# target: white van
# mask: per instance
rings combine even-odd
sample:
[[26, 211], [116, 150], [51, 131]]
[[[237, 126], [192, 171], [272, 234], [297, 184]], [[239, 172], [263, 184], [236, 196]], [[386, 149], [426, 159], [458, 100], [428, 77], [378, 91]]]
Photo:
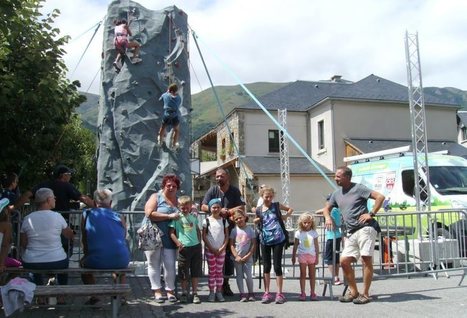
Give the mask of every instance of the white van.
[[[446, 239], [457, 239], [462, 257], [467, 255], [467, 221], [464, 214], [460, 212], [449, 212], [449, 210], [467, 211], [467, 160], [461, 157], [436, 153], [432, 153], [428, 155], [429, 177], [429, 183], [431, 198], [431, 211], [448, 210], [441, 213], [435, 218], [435, 222], [430, 223], [424, 215], [421, 219], [422, 229], [418, 229], [418, 224], [411, 215], [385, 218], [377, 218], [381, 225], [390, 227], [394, 225], [406, 227], [408, 229], [406, 238], [414, 239], [420, 236], [428, 235], [428, 225], [430, 224], [436, 236], [441, 236]], [[414, 198], [415, 185], [413, 156], [412, 152], [401, 152], [394, 154], [371, 157], [371, 154], [346, 158], [345, 161], [349, 162], [353, 173], [352, 182], [361, 183], [385, 195], [386, 199], [383, 205], [384, 211], [397, 212], [408, 212], [416, 210], [416, 202]], [[426, 182], [426, 174], [420, 177]], [[374, 200], [368, 200], [369, 204], [373, 204]], [[446, 240], [456, 245], [453, 240]], [[459, 256], [459, 250], [454, 254]]]
[[[411, 153], [407, 153], [402, 156], [354, 163], [350, 165], [353, 173], [352, 182], [361, 183], [385, 195], [387, 200], [385, 204], [386, 209], [396, 210], [407, 210], [411, 211], [415, 210], [416, 203], [414, 197], [414, 178], [413, 157]], [[461, 157], [438, 154], [428, 154], [428, 162], [430, 179], [429, 186], [430, 186], [432, 210], [456, 208], [467, 209], [467, 160]], [[426, 177], [422, 177], [426, 183]]]

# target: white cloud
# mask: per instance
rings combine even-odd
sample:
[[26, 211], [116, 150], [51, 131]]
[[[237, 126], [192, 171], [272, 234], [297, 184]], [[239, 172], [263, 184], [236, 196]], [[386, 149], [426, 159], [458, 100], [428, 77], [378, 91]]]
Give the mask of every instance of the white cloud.
[[[342, 75], [345, 79], [357, 81], [373, 73], [406, 86], [405, 50], [404, 43], [405, 30], [419, 33], [423, 86], [454, 87], [467, 90], [464, 73], [467, 69], [467, 45], [465, 39], [467, 31], [467, 2], [460, 0], [445, 1], [433, 0], [389, 0], [321, 1], [299, 0], [290, 1], [276, 0], [232, 0], [164, 1], [142, 0], [138, 2], [149, 9], [160, 10], [168, 6], [175, 5], [187, 13], [190, 25], [199, 37], [202, 51], [215, 85], [237, 84], [236, 79], [212, 56], [216, 55], [244, 82], [266, 81], [277, 82], [329, 79], [334, 74]], [[48, 0], [45, 4], [46, 9], [59, 8], [62, 13], [56, 24], [63, 33], [76, 37], [103, 18], [106, 14], [108, 3], [94, 0]], [[87, 90], [94, 76], [100, 67], [100, 55], [102, 47], [102, 27], [72, 78], [81, 80], [83, 90]], [[65, 47], [68, 53], [65, 59], [71, 74], [90, 39], [92, 30]], [[192, 39], [190, 45], [191, 62], [200, 81], [201, 87], [192, 72], [192, 92], [208, 88], [209, 84]], [[89, 92], [98, 93], [99, 81], [98, 77]]]

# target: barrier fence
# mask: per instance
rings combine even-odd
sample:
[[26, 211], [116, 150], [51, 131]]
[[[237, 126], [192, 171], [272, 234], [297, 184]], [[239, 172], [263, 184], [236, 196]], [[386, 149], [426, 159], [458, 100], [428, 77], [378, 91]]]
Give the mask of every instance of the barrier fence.
[[[452, 209], [428, 212], [407, 211], [401, 212], [380, 212], [376, 216], [381, 228], [381, 232], [378, 237], [374, 257], [375, 279], [401, 276], [425, 275], [430, 274], [436, 279], [439, 272], [449, 276], [449, 272], [463, 270], [460, 286], [467, 270], [467, 216], [465, 211]], [[143, 252], [138, 249], [137, 231], [144, 216], [144, 211], [122, 211], [126, 220], [128, 232], [127, 238], [131, 254], [132, 262], [140, 265], [141, 270], [137, 270], [136, 274], [146, 275], [146, 260]], [[324, 263], [325, 238], [324, 216], [314, 214], [319, 235], [320, 251], [320, 263], [317, 267], [317, 279], [325, 283], [324, 294], [328, 285], [332, 296], [333, 277]], [[75, 231], [75, 237], [72, 248], [73, 254], [70, 258], [70, 267], [78, 266], [83, 253], [81, 246], [81, 219], [82, 211], [73, 211], [62, 214], [68, 214], [70, 227]], [[285, 277], [293, 277], [297, 276], [291, 262], [292, 246], [284, 254]], [[292, 244], [300, 212], [295, 212], [292, 216], [292, 223], [293, 228], [289, 229], [289, 236]], [[203, 212], [198, 214], [200, 226], [206, 216]], [[254, 267], [255, 275], [259, 273], [258, 260]], [[254, 214], [249, 213], [249, 224], [253, 223]], [[345, 244], [345, 229], [342, 229], [343, 233], [343, 244]], [[19, 233], [20, 219], [17, 224], [17, 233]], [[340, 251], [343, 247], [336, 246], [335, 250]]]

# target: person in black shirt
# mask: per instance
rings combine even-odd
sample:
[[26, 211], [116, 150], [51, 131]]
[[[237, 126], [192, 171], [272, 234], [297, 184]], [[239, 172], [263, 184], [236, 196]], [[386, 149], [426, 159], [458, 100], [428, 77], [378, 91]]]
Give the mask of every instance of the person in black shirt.
[[[236, 187], [230, 184], [230, 176], [227, 170], [220, 168], [216, 170], [216, 179], [217, 185], [212, 185], [203, 198], [201, 210], [205, 212], [209, 212], [209, 207], [208, 205], [209, 201], [215, 198], [220, 198], [222, 208], [220, 214], [220, 215], [229, 221], [229, 232], [236, 225], [231, 218], [236, 209], [237, 210], [245, 211], [245, 204], [242, 199], [240, 190]], [[231, 258], [231, 253], [230, 249], [226, 249], [226, 256], [224, 266], [224, 275], [223, 294], [226, 296], [233, 296], [228, 280], [229, 280], [229, 276], [233, 275], [234, 271], [234, 266], [233, 261]]]
[[[68, 212], [72, 210], [73, 202], [71, 201], [81, 201], [89, 207], [95, 207], [95, 204], [93, 200], [87, 196], [82, 194], [74, 185], [70, 183], [70, 180], [74, 171], [65, 165], [59, 165], [55, 167], [53, 175], [55, 179], [51, 180], [45, 181], [35, 186], [31, 191], [27, 191], [21, 198], [20, 201], [30, 200], [39, 188], [50, 188], [54, 193], [56, 201], [54, 211], [61, 213], [65, 219], [69, 224], [69, 214]], [[65, 250], [69, 256], [71, 256], [73, 241], [62, 237], [62, 243]]]

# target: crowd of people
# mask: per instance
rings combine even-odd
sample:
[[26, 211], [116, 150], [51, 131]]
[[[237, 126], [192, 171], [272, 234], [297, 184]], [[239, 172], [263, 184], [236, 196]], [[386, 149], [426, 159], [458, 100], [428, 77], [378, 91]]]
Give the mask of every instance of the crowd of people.
[[[274, 200], [275, 190], [265, 184], [260, 187], [258, 205], [252, 209], [254, 227], [249, 224], [245, 203], [238, 188], [231, 184], [228, 170], [218, 169], [215, 176], [216, 182], [205, 194], [201, 206], [206, 215], [200, 225], [197, 215], [192, 212], [192, 199], [188, 196], [177, 196], [182, 182], [176, 175], [170, 174], [163, 177], [160, 190], [149, 197], [144, 208], [145, 217], [162, 232], [162, 246], [144, 252], [147, 261], [150, 284], [156, 302], [202, 303], [197, 288], [202, 273], [203, 254], [207, 260], [209, 292], [207, 302], [223, 302], [226, 296], [234, 296], [229, 284], [229, 278], [235, 274], [240, 302], [255, 301], [252, 272], [256, 252], [260, 251], [263, 271], [264, 293], [260, 299], [262, 303], [284, 304], [282, 261], [284, 249], [292, 242], [292, 264], [298, 263], [300, 271], [300, 301], [307, 300], [306, 285], [309, 284], [309, 300], [318, 300], [315, 290], [315, 267], [319, 262], [320, 253], [314, 215], [308, 212], [300, 214], [297, 228], [291, 240], [284, 223], [293, 215], [293, 209]], [[81, 223], [82, 243], [84, 255], [80, 262], [81, 267], [97, 269], [116, 269], [129, 267], [130, 254], [126, 240], [127, 232], [125, 218], [111, 208], [112, 192], [108, 189], [99, 189], [95, 191], [93, 200], [79, 192], [69, 181], [74, 170], [62, 165], [55, 169], [54, 180], [42, 183], [20, 197], [17, 189], [18, 177], [14, 175], [3, 179], [3, 190], [0, 202], [0, 271], [4, 271], [13, 232], [9, 218], [19, 206], [31, 198], [36, 205], [36, 210], [24, 217], [20, 229], [21, 261], [25, 269], [67, 269], [72, 251], [69, 247], [74, 235], [66, 214], [61, 213], [70, 210], [70, 200], [81, 201], [89, 207], [82, 212]], [[324, 215], [327, 239], [323, 256], [336, 285], [340, 284], [339, 269], [341, 266], [350, 291], [338, 299], [342, 302], [352, 302], [356, 304], [367, 304], [371, 299], [369, 291], [373, 274], [372, 259], [378, 226], [373, 218], [385, 200], [383, 195], [362, 185], [351, 182], [352, 172], [348, 167], [341, 167], [336, 170], [335, 181], [340, 188], [330, 195], [323, 209], [319, 212]], [[352, 264], [361, 258], [363, 265], [363, 292], [359, 293]], [[95, 284], [95, 278], [90, 274], [82, 274], [84, 284]], [[176, 288], [176, 265], [177, 261], [181, 292], [177, 299]], [[57, 275], [58, 284], [67, 284], [67, 274]], [[32, 278], [36, 284], [44, 284], [43, 277], [35, 273]], [[275, 272], [275, 297], [271, 287], [271, 269]], [[372, 211], [368, 212], [367, 199], [375, 200]], [[100, 300], [92, 296], [87, 303], [94, 304]], [[345, 243], [343, 249], [339, 255], [342, 236]], [[345, 228], [345, 233], [341, 233], [341, 223]], [[120, 277], [121, 283], [126, 278]]]

